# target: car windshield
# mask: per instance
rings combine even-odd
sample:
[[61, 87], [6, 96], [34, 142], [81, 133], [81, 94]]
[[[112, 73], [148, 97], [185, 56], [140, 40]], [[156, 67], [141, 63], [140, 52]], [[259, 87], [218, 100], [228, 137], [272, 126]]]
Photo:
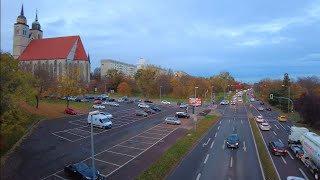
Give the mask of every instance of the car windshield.
[[227, 140], [234, 141], [238, 140], [238, 137], [235, 135], [231, 135], [227, 138], [229, 139]]
[[108, 118], [104, 118], [101, 120], [105, 123], [110, 122], [110, 119]]

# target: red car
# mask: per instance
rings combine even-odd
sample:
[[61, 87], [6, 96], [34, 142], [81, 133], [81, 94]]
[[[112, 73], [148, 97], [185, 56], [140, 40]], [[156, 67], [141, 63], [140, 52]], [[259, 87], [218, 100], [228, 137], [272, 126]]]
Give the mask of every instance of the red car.
[[266, 109], [267, 111], [271, 111], [273, 110], [269, 107], [267, 107]]
[[260, 105], [264, 105], [264, 101], [263, 103], [261, 100]]
[[64, 111], [66, 114], [75, 115], [78, 113], [73, 109], [71, 108], [66, 108]]
[[103, 102], [100, 100], [96, 100], [92, 103], [95, 104], [101, 104]]

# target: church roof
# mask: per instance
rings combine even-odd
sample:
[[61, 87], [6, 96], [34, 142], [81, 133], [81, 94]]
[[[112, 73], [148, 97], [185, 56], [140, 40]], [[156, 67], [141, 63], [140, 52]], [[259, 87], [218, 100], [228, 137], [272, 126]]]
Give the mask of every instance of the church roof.
[[61, 59], [67, 59], [68, 56], [77, 40], [78, 40], [75, 52], [74, 59], [75, 60], [88, 60], [86, 53], [81, 40], [80, 36], [68, 36], [66, 37], [49, 38], [41, 39], [36, 39], [32, 40], [18, 59], [22, 61], [27, 60], [40, 60]]

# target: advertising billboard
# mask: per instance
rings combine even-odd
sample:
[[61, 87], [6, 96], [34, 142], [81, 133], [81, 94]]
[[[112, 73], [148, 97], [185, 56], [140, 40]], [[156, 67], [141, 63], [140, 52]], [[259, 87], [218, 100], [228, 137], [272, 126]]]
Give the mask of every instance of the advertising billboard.
[[201, 98], [189, 98], [189, 104], [193, 106], [201, 106]]

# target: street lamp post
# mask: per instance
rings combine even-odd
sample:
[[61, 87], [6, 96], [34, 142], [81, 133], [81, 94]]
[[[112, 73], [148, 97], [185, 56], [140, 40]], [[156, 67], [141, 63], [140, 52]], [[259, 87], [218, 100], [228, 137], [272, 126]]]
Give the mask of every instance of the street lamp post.
[[291, 101], [290, 96], [290, 86], [281, 85], [284, 87], [288, 87], [288, 115], [289, 117], [290, 107], [290, 99]]
[[[91, 159], [92, 157], [92, 168], [95, 170], [94, 153], [94, 148], [93, 133], [93, 120], [92, 116], [96, 114], [98, 114], [101, 112], [97, 111], [91, 111], [93, 112], [89, 112], [90, 118], [91, 116], [91, 148], [92, 154]], [[93, 173], [93, 179], [95, 179], [95, 172], [94, 170]]]
[[[195, 124], [195, 131], [196, 129], [197, 120], [196, 109], [196, 105], [194, 105], [194, 109], [195, 119], [194, 118]], [[196, 89], [198, 89], [198, 87], [195, 87], [195, 95], [194, 93], [195, 97], [195, 104], [196, 102]]]
[[211, 86], [211, 99], [210, 103], [214, 102], [213, 101], [213, 86]]
[[163, 86], [160, 86], [160, 102], [162, 99], [161, 93], [162, 87]]

